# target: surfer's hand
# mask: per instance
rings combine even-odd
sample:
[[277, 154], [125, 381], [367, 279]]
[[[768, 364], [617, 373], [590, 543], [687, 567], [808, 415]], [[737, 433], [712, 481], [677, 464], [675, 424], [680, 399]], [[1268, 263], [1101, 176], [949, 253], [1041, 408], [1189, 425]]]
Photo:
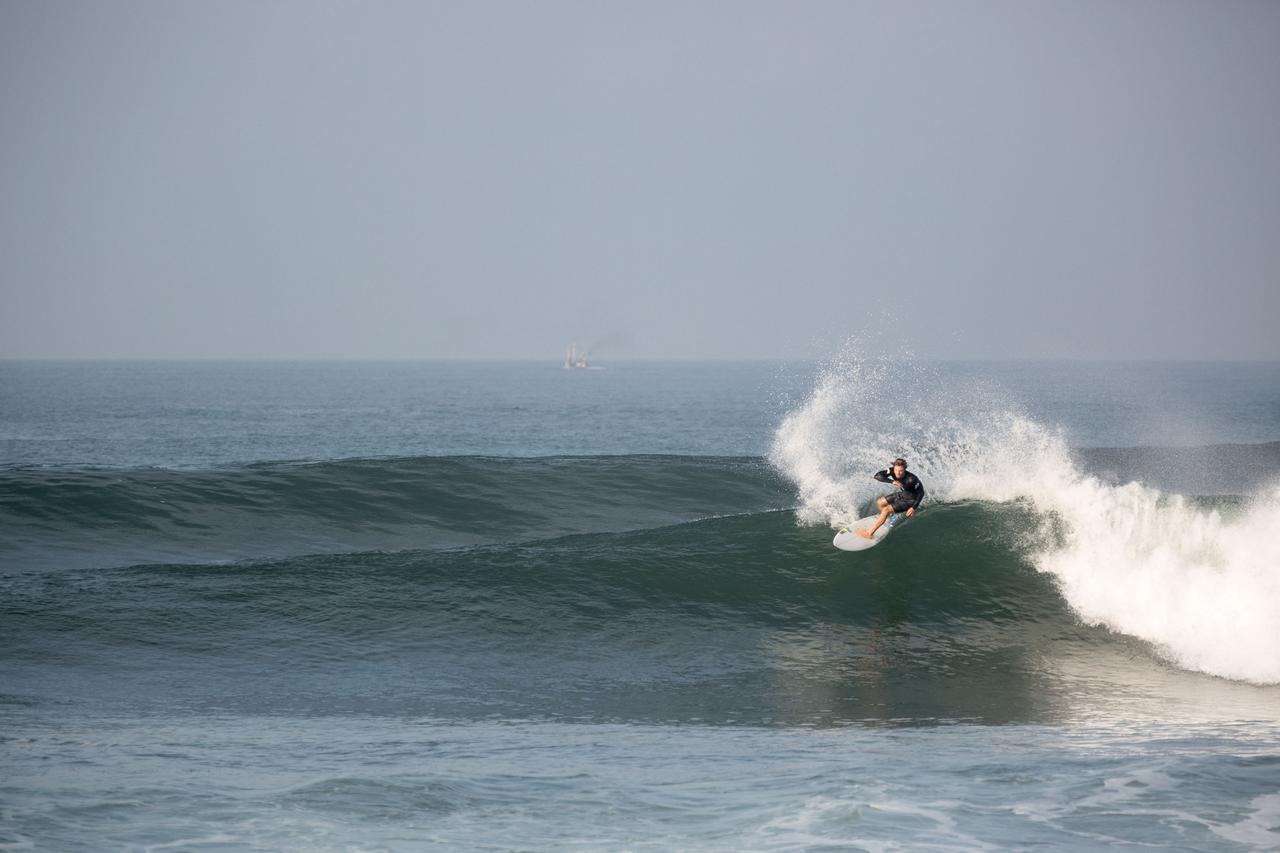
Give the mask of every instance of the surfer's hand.
[[912, 518], [915, 513], [915, 507], [909, 507], [905, 514], [907, 518]]

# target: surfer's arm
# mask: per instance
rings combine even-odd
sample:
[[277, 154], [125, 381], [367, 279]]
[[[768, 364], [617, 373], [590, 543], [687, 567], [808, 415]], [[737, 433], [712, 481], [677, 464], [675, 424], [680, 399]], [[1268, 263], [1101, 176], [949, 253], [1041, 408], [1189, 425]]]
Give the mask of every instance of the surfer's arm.
[[885, 483], [893, 483], [892, 474], [892, 469], [891, 468], [880, 471], [877, 471], [873, 476], [875, 480]]

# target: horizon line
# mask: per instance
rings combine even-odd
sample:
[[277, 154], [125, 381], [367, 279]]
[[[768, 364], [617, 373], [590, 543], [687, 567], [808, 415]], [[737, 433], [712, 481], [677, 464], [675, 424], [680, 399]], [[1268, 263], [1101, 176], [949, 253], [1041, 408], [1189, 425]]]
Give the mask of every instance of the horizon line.
[[[215, 363], [274, 364], [323, 363], [347, 363], [522, 364], [545, 364], [564, 369], [562, 361], [556, 358], [523, 356], [507, 357], [441, 357], [306, 356], [300, 357], [274, 356], [0, 356], [0, 363]], [[906, 363], [1115, 363], [1280, 363], [1280, 357], [1261, 357], [1045, 356], [1024, 357], [1010, 356], [926, 356], [899, 355], [849, 359], [860, 362], [900, 361]], [[821, 363], [830, 359], [814, 357], [669, 357], [622, 357], [603, 360], [594, 366], [604, 367], [613, 364], [664, 363]]]

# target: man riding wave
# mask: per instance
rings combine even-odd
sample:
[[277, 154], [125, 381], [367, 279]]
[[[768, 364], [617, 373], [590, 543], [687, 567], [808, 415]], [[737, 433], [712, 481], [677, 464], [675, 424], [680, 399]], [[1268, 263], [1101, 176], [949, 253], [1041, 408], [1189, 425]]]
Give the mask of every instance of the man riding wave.
[[899, 491], [876, 499], [880, 511], [879, 516], [869, 530], [859, 528], [855, 532], [863, 538], [871, 538], [885, 522], [891, 514], [905, 512], [907, 517], [912, 517], [926, 494], [923, 485], [917, 476], [907, 471], [905, 459], [900, 457], [893, 461], [887, 469], [874, 473], [874, 479], [897, 486]]

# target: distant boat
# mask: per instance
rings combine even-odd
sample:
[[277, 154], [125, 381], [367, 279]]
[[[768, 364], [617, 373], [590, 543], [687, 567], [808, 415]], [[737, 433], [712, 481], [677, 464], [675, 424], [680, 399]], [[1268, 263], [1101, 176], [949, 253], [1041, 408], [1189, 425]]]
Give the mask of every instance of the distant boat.
[[563, 366], [566, 369], [588, 369], [587, 352], [579, 354], [576, 350], [576, 342], [570, 345], [566, 352], [565, 360]]
[[588, 364], [588, 351], [579, 352], [577, 351], [575, 342], [567, 349], [563, 366], [564, 369], [578, 369], [603, 370], [604, 368]]

